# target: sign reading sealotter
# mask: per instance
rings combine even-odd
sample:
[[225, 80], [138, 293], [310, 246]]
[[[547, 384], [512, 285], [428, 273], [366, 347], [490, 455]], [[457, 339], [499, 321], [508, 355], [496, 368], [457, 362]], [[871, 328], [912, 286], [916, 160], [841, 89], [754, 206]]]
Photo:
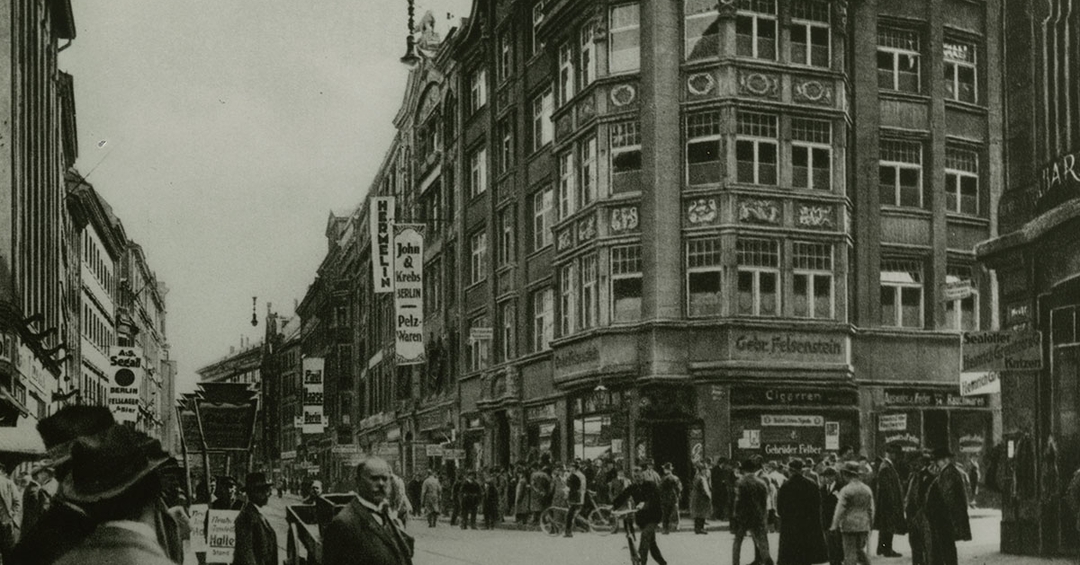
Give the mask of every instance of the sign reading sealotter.
[[409, 365], [425, 363], [425, 352], [423, 330], [423, 264], [424, 226], [420, 224], [396, 224], [394, 228], [394, 296], [396, 327], [395, 336], [396, 364], [401, 365]]
[[1042, 333], [1036, 331], [1020, 332], [996, 331], [979, 331], [977, 332], [964, 332], [962, 339], [962, 372], [982, 372], [1006, 370], [1039, 370], [1043, 369], [1042, 352]]
[[735, 359], [760, 360], [767, 358], [783, 361], [841, 363], [847, 362], [847, 342], [845, 337], [835, 336], [805, 335], [783, 332], [754, 332], [750, 333], [730, 332], [732, 357]]
[[113, 414], [114, 418], [117, 422], [130, 422], [134, 423], [138, 421], [140, 397], [139, 391], [146, 372], [142, 364], [142, 353], [141, 349], [130, 347], [111, 347], [109, 361], [111, 373], [107, 397], [108, 405]]
[[233, 562], [234, 553], [236, 541], [235, 524], [239, 511], [235, 510], [208, 510], [209, 517], [207, 531], [207, 548], [206, 563], [224, 563], [229, 564]]
[[392, 272], [393, 268], [392, 251], [392, 236], [391, 227], [395, 220], [395, 201], [393, 197], [373, 197], [371, 203], [371, 219], [370, 224], [372, 248], [373, 286], [374, 292], [379, 293], [393, 292]]

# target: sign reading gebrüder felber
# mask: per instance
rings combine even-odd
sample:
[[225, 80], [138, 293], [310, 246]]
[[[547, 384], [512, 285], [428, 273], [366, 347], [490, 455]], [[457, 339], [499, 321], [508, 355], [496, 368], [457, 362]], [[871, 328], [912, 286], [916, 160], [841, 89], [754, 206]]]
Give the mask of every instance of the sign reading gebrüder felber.
[[1035, 331], [1021, 332], [999, 331], [978, 331], [974, 332], [964, 332], [962, 339], [962, 372], [981, 372], [1007, 370], [1039, 370], [1043, 369], [1042, 354], [1042, 337], [1040, 332]]
[[373, 288], [375, 293], [384, 293], [393, 291], [393, 258], [392, 251], [393, 241], [392, 226], [395, 220], [395, 202], [394, 197], [374, 197], [371, 204], [370, 225], [371, 233], [373, 280]]
[[323, 405], [324, 381], [324, 358], [319, 358], [308, 357], [303, 359], [303, 385], [304, 389], [303, 402], [303, 416], [302, 434], [316, 434], [324, 432], [324, 409]]
[[394, 274], [394, 285], [396, 360], [397, 365], [421, 364], [425, 362], [425, 352], [423, 334], [423, 261], [424, 226], [420, 224], [395, 224], [393, 228]]
[[141, 384], [145, 377], [145, 368], [143, 364], [142, 350], [138, 348], [113, 346], [110, 351], [109, 364], [109, 385], [107, 399], [109, 408], [117, 422], [137, 422], [139, 414], [140, 391]]
[[747, 331], [733, 330], [729, 335], [732, 358], [746, 360], [765, 360], [801, 362], [847, 363], [847, 337], [838, 335], [806, 334], [791, 332], [757, 331]]

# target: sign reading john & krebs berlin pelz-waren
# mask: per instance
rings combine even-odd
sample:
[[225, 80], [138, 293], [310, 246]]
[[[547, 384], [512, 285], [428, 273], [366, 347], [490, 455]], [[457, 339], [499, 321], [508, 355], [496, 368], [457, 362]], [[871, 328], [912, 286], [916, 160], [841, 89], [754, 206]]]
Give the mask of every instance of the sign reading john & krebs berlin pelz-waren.
[[141, 348], [113, 346], [110, 350], [109, 363], [109, 381], [107, 399], [107, 403], [117, 422], [137, 422], [139, 414], [140, 392], [141, 385], [145, 377], [142, 352]]
[[425, 226], [421, 224], [395, 224], [393, 228], [394, 298], [396, 324], [395, 329], [395, 340], [396, 362], [399, 366], [425, 363], [423, 315], [423, 251]]
[[961, 338], [962, 372], [978, 372], [1008, 370], [1039, 370], [1043, 368], [1042, 355], [1042, 334], [1037, 331], [1016, 332], [1006, 331], [977, 331], [963, 333]]
[[377, 293], [393, 292], [393, 264], [392, 251], [393, 239], [392, 226], [395, 221], [395, 197], [372, 197], [371, 202], [371, 215], [370, 225], [372, 248], [373, 289]]
[[762, 360], [767, 358], [784, 361], [798, 361], [843, 363], [847, 361], [847, 338], [842, 336], [766, 331], [731, 331], [729, 335], [732, 359]]
[[302, 361], [303, 377], [303, 413], [302, 434], [315, 434], [322, 433], [324, 429], [324, 411], [323, 404], [324, 358], [306, 357]]

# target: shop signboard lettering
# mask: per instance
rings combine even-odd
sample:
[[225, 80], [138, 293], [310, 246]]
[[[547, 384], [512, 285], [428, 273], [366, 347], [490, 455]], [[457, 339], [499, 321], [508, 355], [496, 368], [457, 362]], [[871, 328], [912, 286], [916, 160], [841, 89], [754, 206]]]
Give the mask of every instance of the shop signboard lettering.
[[840, 449], [840, 422], [825, 422], [825, 450], [835, 451]]
[[824, 424], [824, 418], [820, 416], [806, 415], [761, 415], [761, 423], [763, 427], [775, 426], [792, 427], [822, 427]]
[[197, 552], [207, 552], [207, 520], [208, 504], [192, 504], [189, 510], [190, 515], [189, 520], [191, 528], [190, 537], [191, 541], [190, 546], [191, 550]]
[[554, 365], [556, 369], [569, 369], [574, 370], [584, 368], [581, 366], [598, 365], [600, 360], [599, 348], [595, 345], [590, 345], [578, 348], [571, 348], [556, 350], [554, 360]]
[[198, 413], [208, 449], [246, 450], [251, 446], [256, 415], [256, 407], [254, 403], [235, 404], [227, 403], [212, 403], [204, 401], [199, 401]]
[[995, 371], [990, 371], [986, 372], [962, 372], [960, 375], [960, 394], [964, 396], [971, 396], [1001, 392], [1001, 385], [999, 373]]
[[109, 364], [109, 384], [107, 398], [108, 405], [114, 417], [117, 422], [137, 422], [139, 417], [140, 397], [140, 389], [145, 376], [145, 369], [142, 363], [143, 357], [141, 349], [130, 347], [112, 347], [110, 351]]
[[393, 291], [392, 227], [395, 220], [395, 204], [394, 197], [373, 197], [371, 203], [374, 219], [370, 224], [371, 230], [371, 240], [373, 244], [372, 260], [373, 276], [373, 290], [377, 293], [385, 293]]
[[323, 385], [324, 381], [324, 358], [306, 357], [302, 361], [304, 394], [303, 398], [303, 421], [302, 434], [318, 434], [324, 431]]
[[530, 421], [543, 420], [552, 420], [556, 419], [555, 405], [551, 403], [536, 406], [526, 407], [526, 419]]
[[393, 228], [394, 277], [395, 335], [396, 365], [411, 365], [425, 363], [423, 297], [423, 254], [425, 226], [421, 224], [395, 224]]
[[913, 389], [884, 389], [884, 406], [938, 407], [959, 407], [982, 408], [988, 405], [986, 396], [962, 396], [956, 392], [929, 391]]
[[207, 543], [208, 549], [206, 557], [206, 563], [232, 563], [236, 540], [235, 529], [235, 521], [239, 513], [239, 510], [208, 510], [209, 516], [207, 534]]
[[825, 406], [838, 405], [847, 406], [857, 404], [858, 397], [857, 391], [837, 389], [791, 389], [775, 387], [769, 388], [733, 388], [731, 395], [731, 401], [733, 405], [780, 405]]
[[985, 441], [982, 434], [968, 434], [960, 436], [959, 440], [959, 452], [965, 454], [980, 454], [983, 450]]
[[1038, 212], [1044, 212], [1069, 200], [1080, 197], [1080, 151], [1075, 151], [1061, 156], [1042, 168], [1040, 176], [1038, 192], [1035, 199]]
[[921, 443], [919, 437], [908, 431], [904, 430], [898, 432], [883, 434], [883, 445], [895, 444], [899, 444], [904, 452], [913, 452], [918, 450]]
[[976, 332], [964, 332], [962, 339], [962, 372], [982, 372], [1006, 370], [1039, 370], [1043, 369], [1042, 352], [1042, 339], [1041, 332], [1035, 331], [1018, 332], [1002, 331], [980, 331]]
[[443, 457], [444, 453], [444, 449], [442, 446], [435, 444], [427, 444], [426, 446], [425, 453], [426, 457]]
[[902, 431], [907, 429], [908, 424], [907, 419], [907, 414], [881, 414], [878, 418], [878, 431]]
[[805, 335], [785, 332], [757, 332], [743, 333], [734, 331], [730, 333], [731, 349], [735, 359], [755, 360], [772, 359], [784, 361], [799, 361], [845, 363], [847, 359], [847, 337]]

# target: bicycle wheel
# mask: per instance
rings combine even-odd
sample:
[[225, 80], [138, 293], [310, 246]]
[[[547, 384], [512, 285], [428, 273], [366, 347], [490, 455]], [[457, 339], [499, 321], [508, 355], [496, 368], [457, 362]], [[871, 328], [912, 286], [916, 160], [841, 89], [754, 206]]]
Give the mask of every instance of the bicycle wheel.
[[549, 508], [540, 515], [540, 526], [542, 530], [549, 535], [554, 536], [562, 534], [562, 524], [554, 508]]
[[588, 521], [593, 531], [602, 535], [608, 535], [615, 532], [617, 522], [612, 514], [611, 508], [607, 507], [598, 507], [589, 512]]
[[640, 555], [638, 553], [638, 549], [635, 544], [636, 538], [632, 532], [628, 528], [626, 536], [631, 565], [641, 565]]

